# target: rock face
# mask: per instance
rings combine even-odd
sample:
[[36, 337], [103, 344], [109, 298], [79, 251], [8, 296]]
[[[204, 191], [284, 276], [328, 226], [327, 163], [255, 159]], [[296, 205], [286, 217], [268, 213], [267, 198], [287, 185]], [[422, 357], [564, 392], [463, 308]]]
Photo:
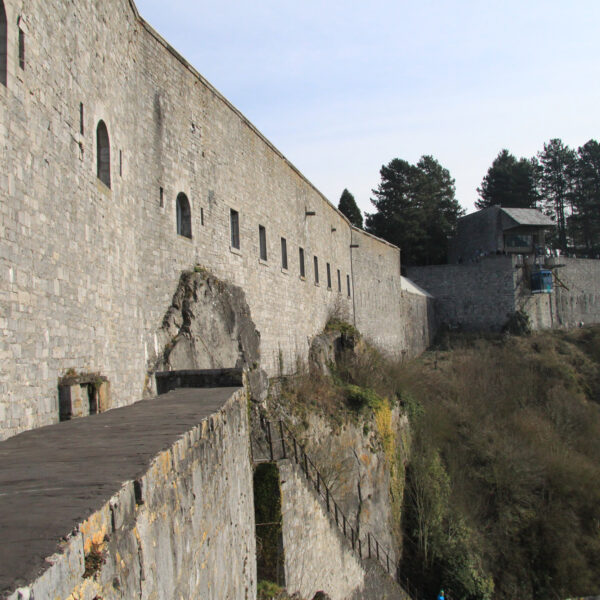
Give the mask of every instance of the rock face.
[[157, 334], [158, 345], [162, 349], [150, 372], [176, 370], [231, 368], [244, 368], [248, 373], [248, 381], [253, 399], [260, 402], [266, 395], [268, 381], [266, 375], [260, 368], [260, 335], [253, 322], [244, 292], [241, 288], [220, 280], [204, 269], [198, 268], [194, 271], [183, 271], [171, 304], [164, 317], [162, 325]]
[[[389, 553], [391, 563], [395, 564], [397, 559], [395, 551], [396, 543], [393, 532], [393, 512], [391, 498], [390, 467], [380, 443], [374, 419], [367, 419], [363, 422], [346, 422], [340, 427], [335, 426], [327, 419], [316, 413], [310, 413], [306, 418], [308, 426], [302, 437], [308, 453], [318, 467], [343, 511], [354, 526], [357, 522], [362, 533], [370, 532]], [[400, 431], [409, 425], [396, 408], [392, 413], [394, 431]]]

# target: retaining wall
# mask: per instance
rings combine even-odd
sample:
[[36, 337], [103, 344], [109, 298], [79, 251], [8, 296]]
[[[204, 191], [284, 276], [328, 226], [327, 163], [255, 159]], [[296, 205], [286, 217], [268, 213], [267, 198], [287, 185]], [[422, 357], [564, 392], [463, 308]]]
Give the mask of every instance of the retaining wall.
[[575, 327], [582, 323], [589, 324], [600, 323], [600, 260], [560, 257], [547, 259], [547, 268], [552, 268], [556, 276], [552, 294], [532, 294], [530, 283], [531, 267], [525, 267], [516, 257], [504, 256], [489, 256], [472, 263], [421, 267], [411, 267], [408, 272], [412, 279], [431, 293], [435, 298], [434, 310], [437, 326], [443, 325], [470, 330], [499, 330], [516, 310], [524, 310], [529, 316], [534, 329], [565, 327]]
[[85, 519], [67, 539], [61, 552], [47, 559], [46, 569], [37, 580], [8, 596], [9, 600], [40, 600], [45, 598], [123, 600], [156, 598], [251, 599], [256, 598], [256, 566], [254, 514], [246, 393], [243, 389], [235, 393], [220, 410], [183, 435], [170, 447], [156, 455], [149, 469], [136, 482], [128, 481], [98, 510]]

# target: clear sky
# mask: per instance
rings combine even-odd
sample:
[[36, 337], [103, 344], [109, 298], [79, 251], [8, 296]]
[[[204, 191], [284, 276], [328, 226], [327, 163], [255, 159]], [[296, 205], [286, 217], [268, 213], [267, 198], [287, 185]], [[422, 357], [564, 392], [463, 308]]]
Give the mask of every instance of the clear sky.
[[456, 179], [457, 200], [470, 212], [483, 176], [500, 150], [505, 147], [518, 157], [535, 155], [550, 138], [558, 137], [575, 149], [591, 138], [600, 139], [600, 0], [372, 0], [368, 2], [333, 0], [267, 0], [250, 2], [235, 0], [135, 0], [141, 15], [268, 138], [304, 175], [336, 205], [345, 186], [353, 193], [361, 210], [371, 211], [371, 190], [380, 182], [379, 169], [395, 157], [415, 162], [424, 154], [432, 154]]

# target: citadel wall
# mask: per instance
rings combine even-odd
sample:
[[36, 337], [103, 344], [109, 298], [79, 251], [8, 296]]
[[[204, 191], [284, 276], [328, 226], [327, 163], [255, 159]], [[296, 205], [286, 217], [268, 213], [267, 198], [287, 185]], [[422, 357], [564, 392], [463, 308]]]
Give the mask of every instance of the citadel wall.
[[[413, 325], [406, 308], [423, 299], [401, 296], [398, 250], [355, 229], [258, 131], [140, 18], [132, 2], [125, 0], [63, 2], [59, 0], [4, 0], [8, 25], [8, 82], [0, 87], [0, 346], [0, 438], [58, 420], [57, 380], [68, 370], [100, 373], [110, 380], [114, 407], [139, 399], [145, 387], [147, 367], [161, 351], [156, 334], [182, 271], [199, 264], [245, 290], [254, 321], [261, 334], [261, 365], [270, 375], [289, 370], [307, 354], [309, 338], [321, 330], [332, 311], [341, 310], [384, 349], [396, 355], [407, 349], [402, 332]], [[110, 188], [98, 179], [96, 129], [100, 119], [107, 125], [110, 143]], [[176, 197], [183, 192], [191, 205], [191, 238], [176, 234]], [[427, 331], [418, 323], [408, 351], [416, 352], [427, 344]], [[239, 214], [240, 249], [231, 248], [230, 210]], [[24, 70], [17, 55], [17, 22], [25, 33]], [[259, 225], [266, 229], [267, 261], [259, 260]], [[282, 268], [281, 237], [287, 241], [288, 268]], [[360, 238], [361, 252], [350, 253], [354, 232]], [[300, 277], [299, 248], [304, 250], [305, 276]], [[315, 282], [314, 257], [318, 260], [319, 282]], [[355, 289], [361, 295], [354, 307]], [[332, 282], [328, 287], [327, 264]]]
[[468, 330], [500, 330], [511, 314], [518, 310], [526, 311], [534, 329], [577, 327], [580, 323], [589, 324], [600, 323], [600, 261], [595, 259], [581, 259], [562, 257], [547, 259], [549, 268], [556, 274], [552, 294], [531, 294], [530, 268], [524, 267], [517, 257], [495, 255], [481, 258], [478, 262], [462, 264], [411, 267], [409, 271], [411, 277], [435, 296], [435, 308], [436, 326], [446, 326]]
[[253, 600], [256, 596], [256, 545], [246, 390], [240, 388], [220, 410], [182, 434], [177, 441], [155, 456], [146, 472], [140, 475], [138, 492], [133, 481], [127, 481], [97, 510], [88, 515], [82, 515], [82, 521], [68, 537], [58, 552], [44, 561], [43, 572], [35, 579], [6, 596], [0, 591], [0, 596], [12, 600], [54, 598], [119, 600], [139, 600], [149, 598], [199, 598], [210, 600], [229, 598]]

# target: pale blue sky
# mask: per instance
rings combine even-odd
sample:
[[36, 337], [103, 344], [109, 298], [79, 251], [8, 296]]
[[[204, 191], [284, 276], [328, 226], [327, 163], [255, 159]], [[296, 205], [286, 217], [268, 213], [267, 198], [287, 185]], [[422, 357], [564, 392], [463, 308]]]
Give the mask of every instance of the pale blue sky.
[[493, 2], [425, 0], [404, 1], [374, 0], [368, 2], [309, 0], [248, 2], [221, 0], [135, 0], [140, 13], [223, 94], [313, 183], [336, 205], [345, 186], [354, 194], [361, 209], [371, 211], [371, 189], [379, 184], [379, 167], [397, 156], [415, 163], [422, 154], [433, 154], [456, 180], [457, 199], [470, 211], [477, 196], [477, 188], [496, 154], [505, 147], [518, 156], [533, 156], [550, 138], [559, 137], [574, 148], [600, 136], [600, 2], [596, 0], [497, 0]]

